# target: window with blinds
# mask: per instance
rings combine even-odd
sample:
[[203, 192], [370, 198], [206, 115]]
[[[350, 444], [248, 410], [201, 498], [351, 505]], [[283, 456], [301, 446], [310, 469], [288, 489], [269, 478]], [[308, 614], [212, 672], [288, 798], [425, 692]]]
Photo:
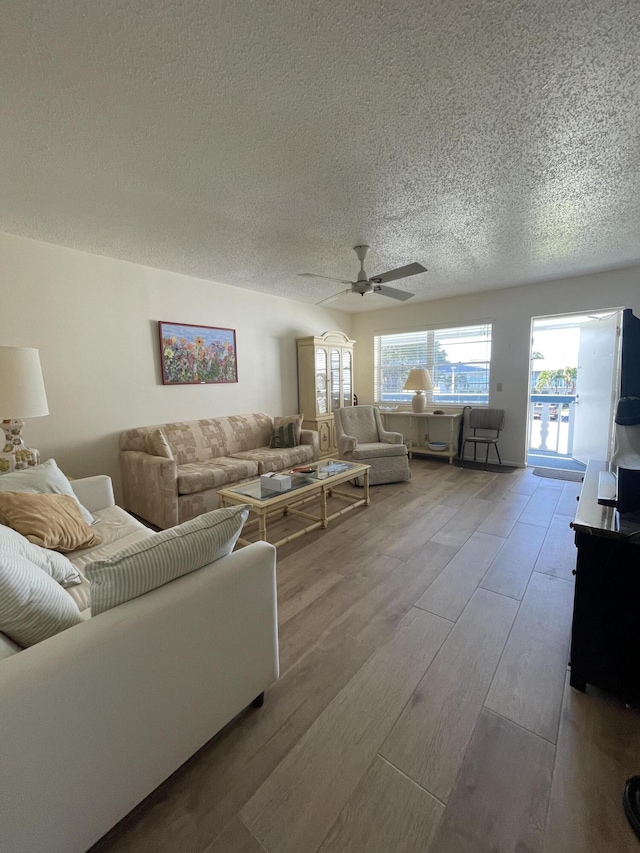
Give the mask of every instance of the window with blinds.
[[404, 384], [410, 370], [415, 367], [428, 369], [434, 386], [433, 392], [427, 392], [427, 401], [435, 404], [470, 405], [488, 405], [490, 381], [491, 335], [491, 324], [484, 324], [444, 329], [434, 329], [404, 333], [379, 335], [374, 337], [375, 402], [380, 403], [392, 402], [407, 403], [413, 398], [414, 391], [403, 391]]

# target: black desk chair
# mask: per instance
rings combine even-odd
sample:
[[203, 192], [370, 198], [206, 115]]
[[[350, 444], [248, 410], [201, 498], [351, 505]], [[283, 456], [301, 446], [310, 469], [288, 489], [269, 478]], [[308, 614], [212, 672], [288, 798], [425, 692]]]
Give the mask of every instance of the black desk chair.
[[473, 443], [474, 451], [474, 463], [477, 457], [477, 445], [486, 445], [485, 464], [487, 470], [489, 450], [490, 446], [494, 445], [499, 464], [502, 465], [497, 443], [500, 432], [504, 428], [505, 411], [501, 409], [471, 408], [469, 415], [468, 423], [474, 434], [464, 437], [461, 459], [463, 465], [466, 443]]

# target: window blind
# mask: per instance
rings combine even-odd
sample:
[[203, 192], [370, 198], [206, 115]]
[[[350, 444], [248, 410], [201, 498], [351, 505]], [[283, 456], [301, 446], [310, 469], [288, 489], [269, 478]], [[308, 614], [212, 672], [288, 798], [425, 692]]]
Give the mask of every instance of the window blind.
[[434, 403], [464, 405], [488, 405], [490, 381], [491, 335], [491, 324], [424, 330], [405, 333], [383, 334], [374, 337], [374, 367], [375, 399], [376, 403], [395, 402], [409, 402], [414, 393], [402, 390], [410, 369], [417, 367], [428, 369], [434, 384], [433, 392], [427, 392], [427, 401]]

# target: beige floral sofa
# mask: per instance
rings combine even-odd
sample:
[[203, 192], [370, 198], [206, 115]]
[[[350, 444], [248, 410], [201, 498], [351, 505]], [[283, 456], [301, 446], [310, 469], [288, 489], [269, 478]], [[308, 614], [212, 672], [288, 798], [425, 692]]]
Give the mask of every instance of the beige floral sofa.
[[277, 448], [270, 447], [275, 424], [287, 419], [275, 419], [264, 412], [142, 427], [125, 431], [120, 438], [120, 454], [123, 490], [123, 504], [126, 509], [162, 529], [174, 526], [218, 507], [217, 490], [271, 471], [278, 471], [318, 459], [319, 448], [317, 431], [299, 429], [303, 416], [295, 417], [300, 441], [295, 447]]

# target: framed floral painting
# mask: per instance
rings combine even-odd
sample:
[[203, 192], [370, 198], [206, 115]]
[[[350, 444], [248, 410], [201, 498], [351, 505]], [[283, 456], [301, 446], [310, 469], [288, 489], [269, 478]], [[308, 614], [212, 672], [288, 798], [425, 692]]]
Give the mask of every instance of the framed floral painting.
[[164, 385], [185, 384], [233, 383], [238, 382], [235, 330], [231, 329], [159, 321], [159, 328], [162, 380]]

